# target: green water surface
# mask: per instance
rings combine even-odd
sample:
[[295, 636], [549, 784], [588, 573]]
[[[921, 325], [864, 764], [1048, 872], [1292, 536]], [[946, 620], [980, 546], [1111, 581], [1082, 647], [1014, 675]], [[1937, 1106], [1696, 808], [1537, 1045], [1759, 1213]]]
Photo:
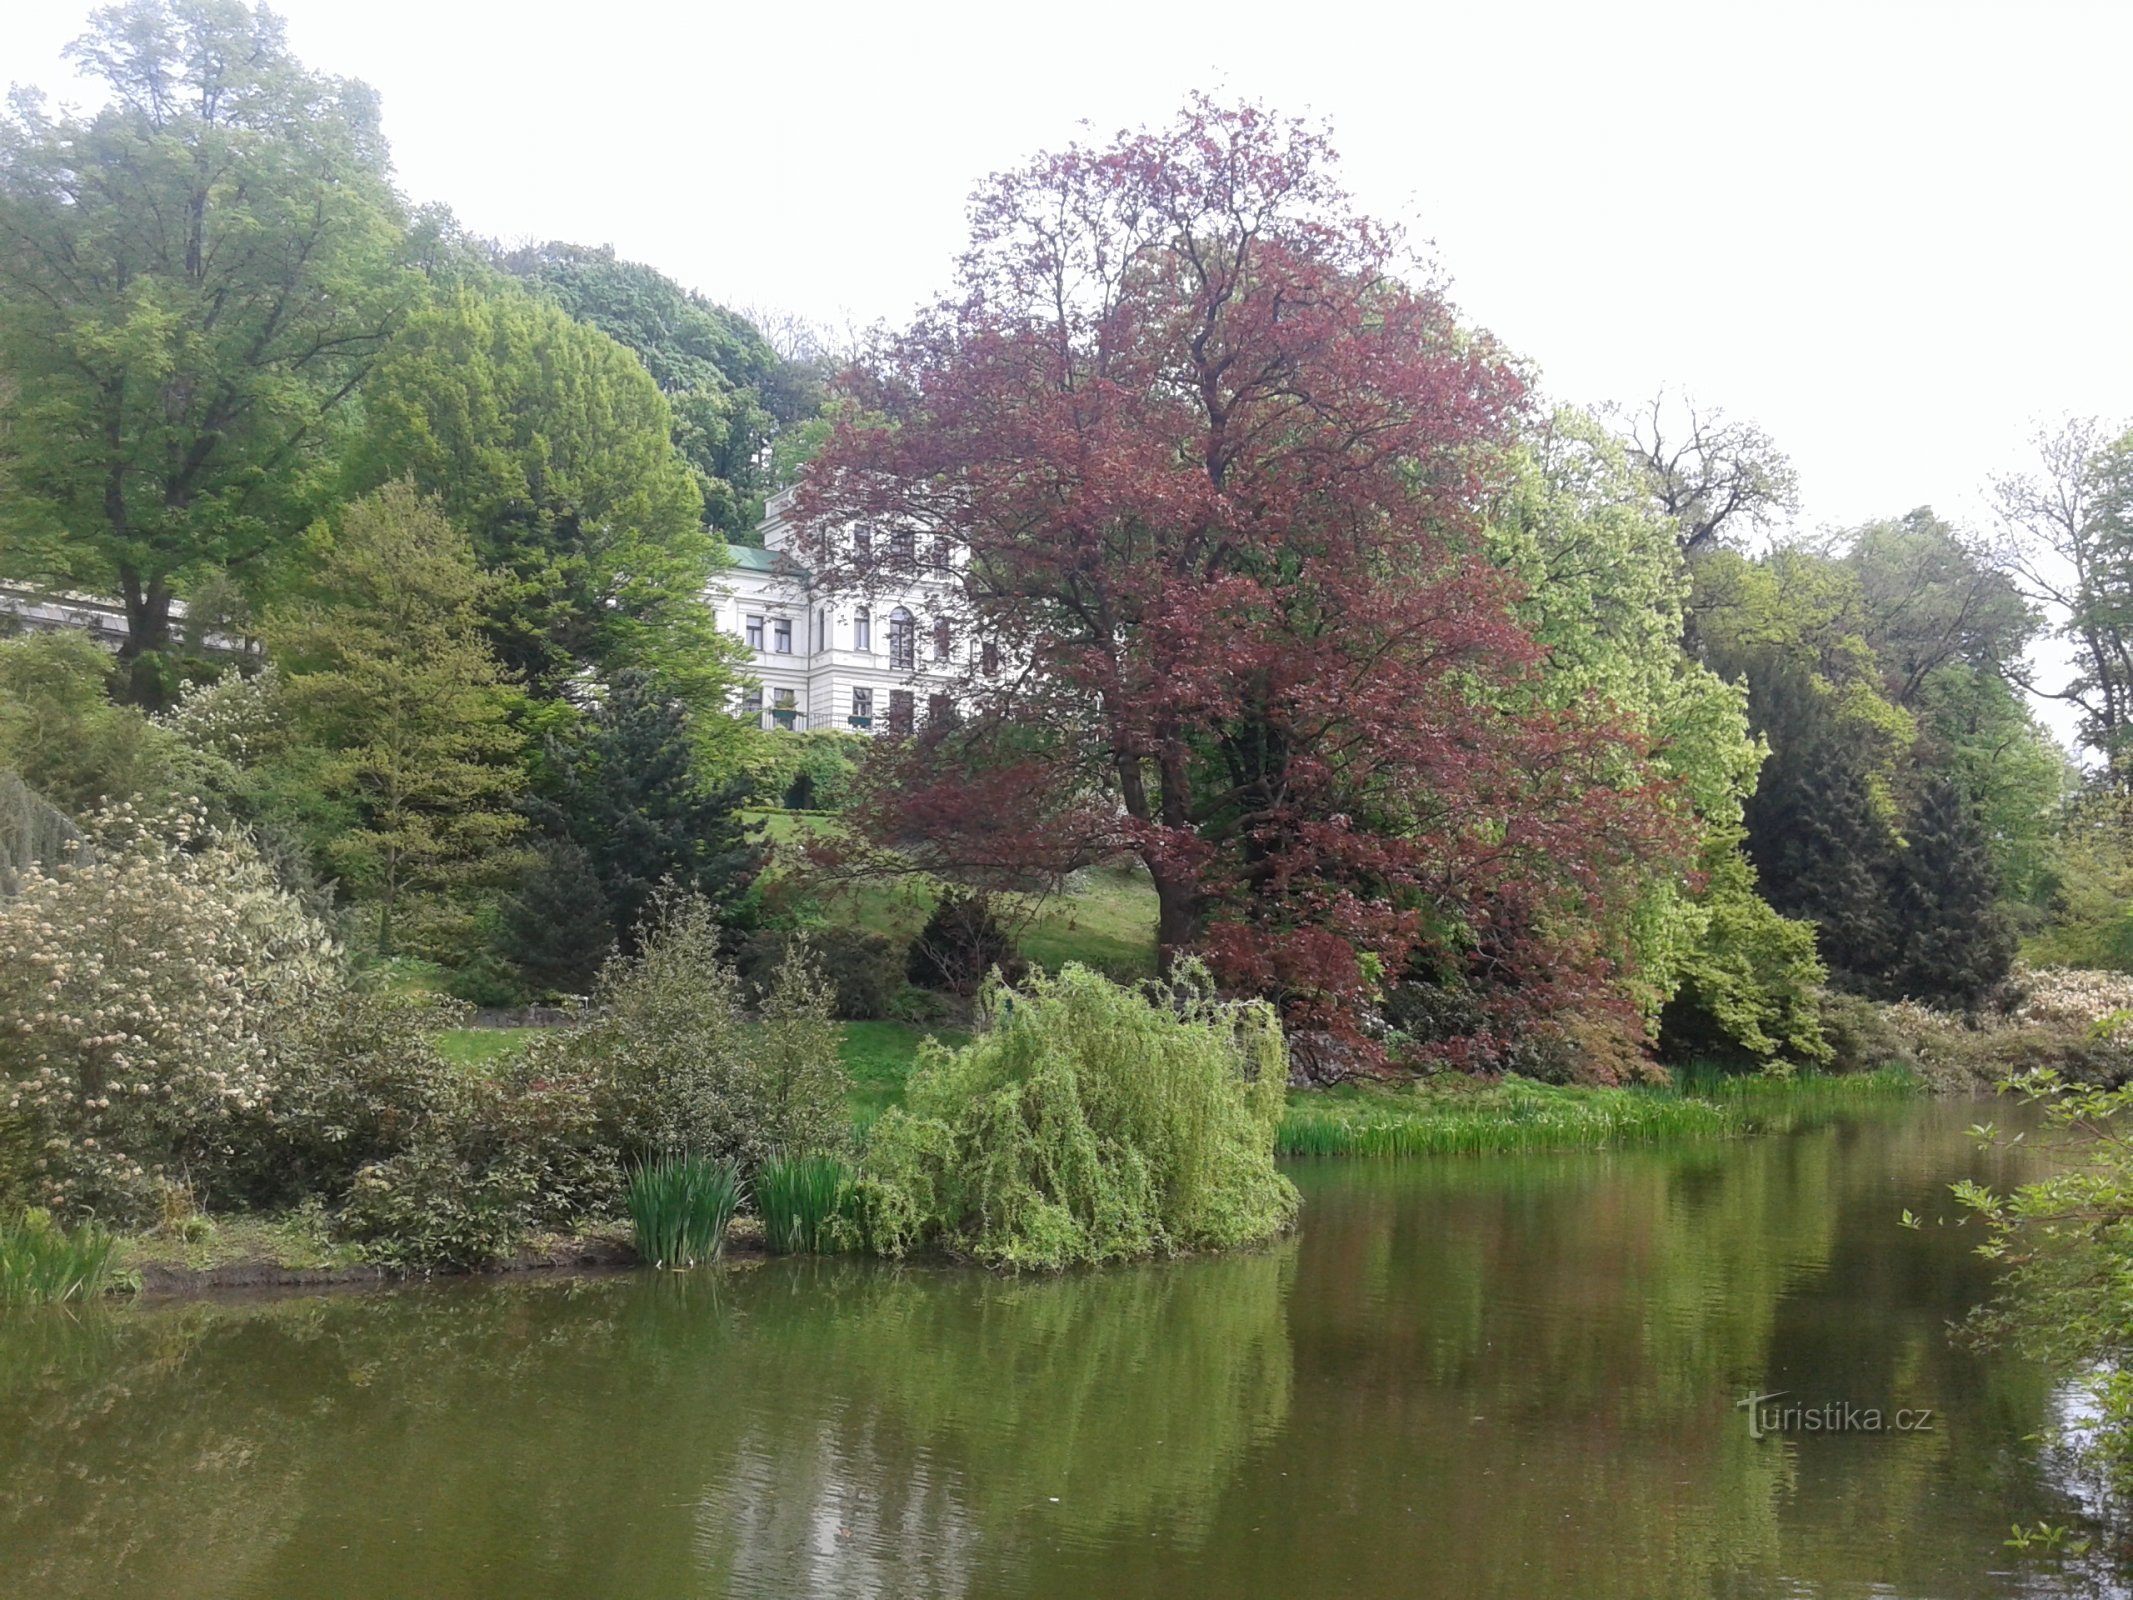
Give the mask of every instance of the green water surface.
[[[1952, 1346], [1946, 1330], [1989, 1286], [1970, 1230], [1898, 1227], [1903, 1209], [1953, 1219], [1944, 1186], [1959, 1175], [2011, 1176], [1963, 1135], [1979, 1107], [1924, 1104], [1891, 1107], [1815, 1131], [1668, 1152], [1299, 1166], [1305, 1217], [1296, 1237], [1259, 1252], [1043, 1280], [857, 1262], [787, 1262], [691, 1276], [442, 1283], [375, 1292], [0, 1315], [0, 1593], [8, 1596], [341, 1597], [1019, 1596], [1316, 1597], [1984, 1596], [2037, 1591], [2001, 1545], [2012, 1521], [2066, 1516], [2072, 1501], [2033, 1435], [2050, 1417], [2054, 1392], [2038, 1372]], [[1932, 1409], [1927, 1432], [1750, 1438], [1740, 1397], [1775, 1389], [1807, 1402]]]

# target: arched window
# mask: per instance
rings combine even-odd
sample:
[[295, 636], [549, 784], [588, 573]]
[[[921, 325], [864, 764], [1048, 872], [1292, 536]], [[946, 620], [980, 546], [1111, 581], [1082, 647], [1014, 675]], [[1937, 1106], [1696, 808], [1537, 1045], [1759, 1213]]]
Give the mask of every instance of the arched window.
[[938, 618], [933, 625], [933, 659], [937, 662], [945, 662], [950, 659], [951, 643], [950, 624], [946, 618]]
[[870, 608], [861, 607], [856, 610], [853, 625], [853, 648], [858, 651], [872, 652]]
[[915, 666], [915, 618], [905, 607], [897, 606], [889, 617], [889, 665], [892, 670], [913, 670]]

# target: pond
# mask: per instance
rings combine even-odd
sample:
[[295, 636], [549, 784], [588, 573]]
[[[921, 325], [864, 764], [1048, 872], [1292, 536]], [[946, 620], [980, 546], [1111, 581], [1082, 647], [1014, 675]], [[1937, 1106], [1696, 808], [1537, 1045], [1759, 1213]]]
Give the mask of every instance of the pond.
[[[1944, 1197], [1953, 1177], [2014, 1175], [1964, 1136], [1977, 1106], [1891, 1106], [1808, 1132], [1667, 1152], [1297, 1167], [1307, 1207], [1297, 1236], [1258, 1252], [1044, 1280], [853, 1262], [780, 1262], [713, 1275], [444, 1283], [379, 1292], [18, 1315], [0, 1321], [0, 1568], [9, 1596], [660, 1597], [677, 1596], [1422, 1596], [2001, 1595], [2025, 1591], [2002, 1542], [2011, 1523], [2067, 1515], [2071, 1497], [2031, 1439], [2055, 1403], [2050, 1384], [2017, 1362], [1965, 1354], [1946, 1332], [1990, 1283]], [[1811, 1409], [1858, 1426], [1879, 1410], [1883, 1431], [1804, 1431]], [[1775, 1391], [1758, 1431], [1738, 1402]], [[1901, 1229], [1905, 1207], [1952, 1226]]]

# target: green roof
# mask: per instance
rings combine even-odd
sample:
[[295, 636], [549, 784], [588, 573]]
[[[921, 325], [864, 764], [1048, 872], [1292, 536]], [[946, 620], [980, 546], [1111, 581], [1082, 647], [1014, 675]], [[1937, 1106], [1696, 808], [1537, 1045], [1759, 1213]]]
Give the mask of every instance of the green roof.
[[737, 568], [765, 572], [774, 570], [777, 557], [776, 553], [760, 547], [730, 544], [726, 547], [731, 565]]

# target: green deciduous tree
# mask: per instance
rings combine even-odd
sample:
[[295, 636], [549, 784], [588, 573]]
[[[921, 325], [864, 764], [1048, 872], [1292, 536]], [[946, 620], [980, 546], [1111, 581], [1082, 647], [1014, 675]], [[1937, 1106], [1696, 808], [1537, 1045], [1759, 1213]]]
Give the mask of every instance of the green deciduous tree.
[[53, 114], [25, 95], [0, 125], [0, 365], [11, 381], [0, 437], [0, 546], [11, 574], [122, 597], [134, 698], [159, 704], [171, 690], [172, 600], [189, 585], [226, 573], [258, 591], [278, 553], [320, 510], [330, 436], [345, 404], [400, 315], [407, 294], [402, 209], [391, 188], [374, 97], [362, 85], [307, 73], [288, 50], [280, 19], [232, 0], [138, 0], [96, 12], [70, 58], [111, 92], [95, 115]]
[[410, 896], [427, 897], [427, 911], [438, 912], [524, 825], [512, 802], [521, 781], [516, 759], [524, 742], [510, 721], [518, 693], [483, 641], [479, 622], [487, 585], [463, 536], [408, 483], [391, 484], [346, 509], [332, 530], [314, 530], [318, 568], [307, 595], [269, 613], [266, 636], [283, 673], [290, 712], [304, 737], [288, 757], [342, 812], [345, 824], [324, 841], [325, 853], [372, 909], [375, 947], [382, 955], [394, 952]]
[[504, 269], [537, 285], [573, 316], [598, 328], [638, 354], [672, 407], [676, 448], [695, 474], [704, 498], [706, 526], [744, 537], [760, 518], [764, 491], [770, 486], [771, 442], [784, 429], [812, 418], [821, 408], [824, 387], [818, 370], [781, 356], [747, 318], [688, 290], [650, 266], [616, 259], [614, 251], [553, 242], [510, 252], [499, 260]]
[[[724, 548], [703, 530], [701, 491], [671, 443], [671, 411], [641, 362], [616, 342], [525, 289], [480, 276], [443, 283], [394, 341], [365, 390], [366, 431], [350, 463], [355, 483], [365, 488], [407, 475], [471, 535], [479, 561], [498, 578], [485, 605], [497, 654], [537, 696], [558, 698], [585, 668], [646, 670], [701, 713], [723, 706], [739, 652], [717, 630], [701, 596]], [[713, 741], [726, 729], [707, 715], [698, 722], [699, 737]]]

